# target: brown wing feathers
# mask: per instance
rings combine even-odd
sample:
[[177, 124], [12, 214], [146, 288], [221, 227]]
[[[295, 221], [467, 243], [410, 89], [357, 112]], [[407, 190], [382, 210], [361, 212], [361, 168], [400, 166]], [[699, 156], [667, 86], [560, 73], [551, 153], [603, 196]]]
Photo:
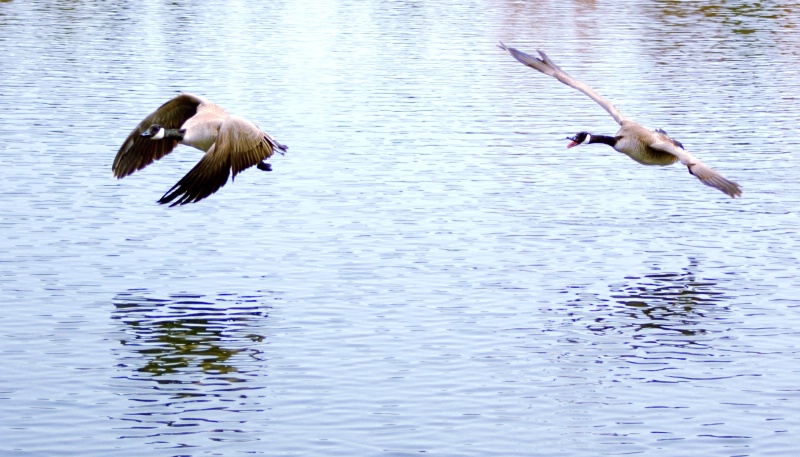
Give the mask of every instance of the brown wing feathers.
[[242, 118], [231, 116], [226, 119], [220, 129], [217, 141], [196, 166], [174, 186], [160, 199], [159, 203], [169, 203], [175, 200], [172, 206], [195, 202], [204, 199], [218, 190], [225, 185], [232, 171], [232, 180], [240, 172], [272, 156], [274, 149], [264, 134], [253, 124]]
[[202, 150], [208, 148], [203, 158], [160, 199], [158, 203], [172, 203], [172, 206], [196, 202], [209, 196], [224, 186], [232, 172], [234, 177], [246, 169], [272, 156], [276, 147], [285, 152], [286, 147], [276, 142], [251, 122], [241, 117], [230, 115], [220, 107], [199, 97], [186, 93], [182, 93], [164, 104], [144, 119], [128, 136], [116, 156], [112, 168], [116, 178], [125, 177], [170, 153], [180, 142], [175, 139], [154, 140], [141, 136], [151, 125], [158, 124], [169, 130], [185, 128], [188, 132], [184, 138], [192, 138], [185, 143]]
[[164, 104], [144, 119], [129, 135], [118, 152], [112, 166], [112, 170], [118, 179], [129, 175], [136, 171], [141, 169], [170, 153], [177, 146], [178, 141], [170, 139], [156, 141], [139, 136], [153, 124], [158, 124], [168, 129], [177, 129], [197, 112], [197, 106], [203, 101], [196, 97], [186, 94], [181, 94]]
[[170, 206], [181, 205], [196, 202], [209, 196], [218, 190], [227, 182], [230, 171], [230, 156], [217, 153], [216, 148], [212, 147], [202, 159], [157, 202], [162, 204], [169, 203], [176, 199]]

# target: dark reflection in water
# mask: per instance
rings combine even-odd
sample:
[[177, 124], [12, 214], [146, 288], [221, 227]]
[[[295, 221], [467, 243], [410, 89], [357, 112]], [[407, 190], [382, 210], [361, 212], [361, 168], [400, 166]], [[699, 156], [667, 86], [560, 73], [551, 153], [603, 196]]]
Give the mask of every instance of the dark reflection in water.
[[[620, 318], [627, 317], [628, 321], [625, 325], [633, 327], [638, 331], [654, 329], [686, 335], [694, 335], [706, 333], [703, 323], [706, 318], [714, 319], [712, 315], [725, 308], [719, 305], [723, 299], [723, 293], [714, 291], [715, 282], [710, 280], [698, 280], [692, 272], [692, 268], [697, 266], [693, 260], [689, 268], [677, 273], [664, 272], [652, 273], [641, 276], [631, 276], [624, 278], [630, 282], [610, 285], [611, 298], [616, 303], [609, 305]], [[615, 328], [604, 324], [612, 319], [596, 318], [597, 326], [590, 326], [593, 330], [603, 331]]]
[[[677, 272], [656, 271], [640, 276], [627, 276], [624, 282], [610, 284], [608, 293], [578, 292], [578, 297], [568, 301], [571, 322], [582, 324], [597, 338], [591, 338], [589, 344], [593, 347], [602, 348], [600, 357], [613, 357], [633, 363], [646, 365], [648, 370], [684, 370], [683, 361], [724, 361], [725, 356], [721, 354], [721, 347], [732, 325], [729, 307], [725, 304], [728, 298], [717, 290], [717, 280], [696, 278], [694, 271], [698, 266], [696, 261], [692, 259], [689, 266]], [[617, 335], [614, 340], [620, 342], [619, 335], [623, 336], [623, 344], [608, 348], [607, 341], [611, 335]], [[673, 382], [675, 376], [669, 376]]]
[[782, 2], [752, 2], [717, 0], [698, 2], [688, 2], [676, 0], [660, 0], [646, 5], [646, 7], [657, 8], [665, 18], [691, 18], [698, 27], [711, 23], [720, 23], [730, 29], [732, 33], [746, 35], [760, 30], [777, 31], [781, 28], [792, 28], [796, 26], [797, 16], [797, 5], [779, 4]]
[[[267, 297], [260, 295], [243, 296], [230, 294], [213, 297], [189, 294], [172, 295], [165, 299], [150, 297], [146, 290], [133, 290], [118, 295], [114, 300], [115, 309], [111, 318], [123, 324], [118, 368], [123, 372], [117, 379], [122, 394], [134, 402], [129, 412], [124, 413], [122, 419], [135, 424], [124, 437], [161, 436], [174, 433], [165, 431], [162, 427], [191, 427], [180, 433], [221, 432], [220, 422], [242, 422], [231, 415], [245, 409], [253, 410], [249, 397], [264, 386], [253, 382], [256, 378], [266, 376], [265, 364], [260, 347], [264, 340], [263, 332], [259, 329], [268, 316]], [[216, 424], [213, 429], [205, 430], [210, 424]]]

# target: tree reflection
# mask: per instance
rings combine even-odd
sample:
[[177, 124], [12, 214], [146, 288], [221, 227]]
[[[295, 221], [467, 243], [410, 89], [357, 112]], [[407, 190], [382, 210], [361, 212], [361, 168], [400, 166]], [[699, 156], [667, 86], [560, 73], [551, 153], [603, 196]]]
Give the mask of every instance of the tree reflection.
[[119, 342], [132, 351], [125, 356], [125, 366], [136, 364], [135, 372], [145, 373], [158, 382], [170, 383], [183, 382], [184, 377], [173, 378], [169, 376], [200, 372], [218, 377], [222, 374], [230, 382], [239, 382], [245, 380], [233, 375], [241, 370], [236, 363], [246, 357], [257, 359], [260, 353], [251, 343], [263, 340], [263, 336], [247, 331], [251, 320], [268, 316], [257, 297], [219, 297], [214, 300], [208, 300], [198, 295], [173, 295], [166, 299], [158, 299], [144, 296], [138, 291], [119, 294], [113, 301], [116, 309], [112, 318], [125, 324], [125, 335]]
[[[701, 2], [688, 2], [677, 0], [658, 0], [651, 3], [646, 3], [645, 7], [651, 7], [660, 11], [662, 17], [666, 18], [670, 17], [702, 19], [721, 23], [731, 27], [734, 33], [748, 33], [753, 32], [746, 25], [748, 19], [779, 20], [777, 27], [792, 27], [796, 17], [797, 4], [789, 4], [720, 0], [708, 0]], [[695, 26], [702, 27], [702, 23], [694, 22]], [[759, 25], [766, 26], [770, 25], [765, 22]]]
[[130, 409], [121, 413], [120, 419], [132, 425], [123, 428], [122, 438], [142, 438], [168, 440], [167, 436], [180, 435], [182, 446], [188, 435], [213, 434], [228, 432], [242, 433], [242, 411], [259, 411], [258, 396], [247, 393], [260, 391], [265, 386], [257, 381], [266, 375], [260, 347], [264, 337], [258, 329], [268, 316], [263, 296], [220, 295], [213, 297], [190, 294], [171, 295], [166, 298], [153, 298], [147, 290], [132, 290], [117, 295], [113, 301], [115, 309], [111, 318], [120, 323], [122, 349], [118, 351], [118, 370], [123, 373], [115, 379], [115, 387], [121, 395], [131, 400]]

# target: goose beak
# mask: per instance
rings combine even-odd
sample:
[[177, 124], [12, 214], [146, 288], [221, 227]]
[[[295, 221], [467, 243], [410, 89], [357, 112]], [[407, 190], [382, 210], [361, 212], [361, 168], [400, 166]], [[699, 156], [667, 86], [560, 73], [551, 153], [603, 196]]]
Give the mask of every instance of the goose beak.
[[142, 137], [148, 138], [153, 136], [151, 132], [149, 130], [144, 132], [143, 132], [139, 135]]
[[567, 149], [571, 148], [578, 145], [579, 144], [575, 139], [571, 137], [568, 137], [564, 139], [566, 139], [572, 141], [567, 145]]

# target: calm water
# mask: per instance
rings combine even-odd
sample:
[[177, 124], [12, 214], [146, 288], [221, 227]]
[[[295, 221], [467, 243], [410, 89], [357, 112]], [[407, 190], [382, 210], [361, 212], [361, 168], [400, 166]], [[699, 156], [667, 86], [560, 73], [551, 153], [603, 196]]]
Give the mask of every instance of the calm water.
[[[169, 2], [15, 1], [0, 2], [0, 190], [0, 339], [0, 455], [14, 456], [72, 455], [204, 456], [208, 455], [329, 456], [379, 455], [504, 456], [684, 455], [733, 456], [795, 455], [800, 424], [799, 156], [800, 138], [800, 7], [790, 3], [755, 7], [740, 2], [596, 1], [218, 1], [194, 9]], [[198, 93], [255, 122], [291, 148], [286, 156], [273, 158], [273, 173], [248, 170], [204, 202], [175, 209], [155, 203], [201, 156], [188, 147], [121, 181], [109, 169], [123, 138], [143, 117], [180, 90]], [[603, 146], [565, 150], [564, 137], [580, 130], [612, 134], [616, 124], [589, 98], [519, 64], [494, 46], [500, 40], [524, 50], [545, 49], [556, 62], [615, 102], [622, 112], [651, 127], [663, 127], [701, 158], [744, 187], [744, 198], [735, 200], [700, 184], [681, 167], [646, 168]]]

